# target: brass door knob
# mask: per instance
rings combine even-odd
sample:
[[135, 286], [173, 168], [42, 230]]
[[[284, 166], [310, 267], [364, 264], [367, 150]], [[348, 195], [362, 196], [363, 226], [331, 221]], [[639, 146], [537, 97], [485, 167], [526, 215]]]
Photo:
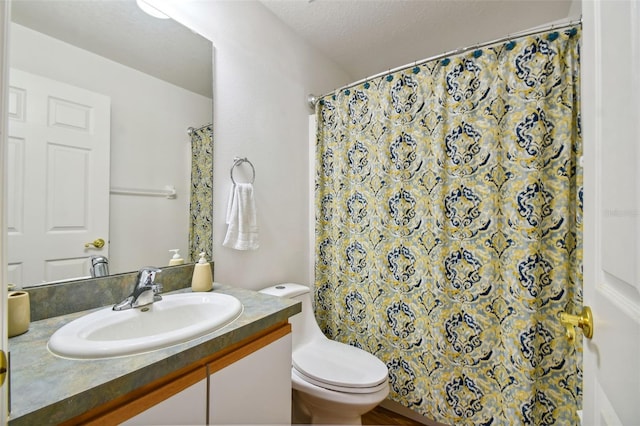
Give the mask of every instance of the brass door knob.
[[575, 339], [575, 327], [580, 327], [583, 331], [584, 336], [590, 340], [593, 336], [593, 316], [590, 307], [585, 306], [579, 315], [573, 315], [564, 312], [560, 313], [560, 320], [566, 329], [568, 339], [571, 341]]
[[99, 238], [91, 242], [87, 243], [83, 246], [86, 248], [93, 247], [98, 249], [104, 247], [105, 243], [105, 242], [103, 239]]

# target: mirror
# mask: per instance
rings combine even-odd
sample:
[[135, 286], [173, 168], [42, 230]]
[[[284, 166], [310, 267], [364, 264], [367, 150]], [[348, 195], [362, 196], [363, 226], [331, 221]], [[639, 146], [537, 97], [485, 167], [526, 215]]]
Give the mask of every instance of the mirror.
[[[178, 249], [188, 263], [189, 203], [191, 160], [189, 128], [199, 128], [212, 123], [212, 66], [213, 48], [211, 42], [170, 19], [157, 19], [141, 11], [133, 0], [12, 0], [12, 9], [9, 63], [10, 70], [9, 147], [8, 165], [9, 281], [21, 287], [90, 276], [88, 256], [108, 254], [110, 274], [133, 271], [145, 265], [168, 266], [171, 249]], [[94, 106], [93, 100], [68, 102], [60, 96], [48, 94], [43, 103], [49, 126], [53, 122], [68, 132], [53, 144], [58, 150], [49, 149], [43, 157], [33, 160], [27, 144], [34, 130], [23, 123], [25, 117], [38, 116], [30, 108], [35, 102], [29, 97], [48, 81], [59, 83], [64, 90], [88, 92], [107, 102], [105, 107]], [[110, 149], [88, 153], [92, 148], [68, 149], [67, 142], [76, 139], [86, 143], [81, 124], [92, 130], [99, 127], [99, 111], [105, 111], [107, 116], [106, 139]], [[53, 243], [37, 237], [12, 245], [12, 237], [30, 235], [29, 223], [49, 234], [64, 235], [63, 241]], [[82, 203], [106, 188], [107, 196], [95, 216], [89, 216]], [[63, 248], [72, 237], [77, 238], [73, 245], [82, 247], [82, 269], [78, 275], [77, 259], [62, 255]], [[56, 253], [56, 262], [40, 262], [29, 266], [15, 253], [22, 250], [22, 257], [36, 257], [45, 249]], [[52, 173], [56, 158], [89, 158], [78, 167], [65, 165]], [[108, 231], [86, 232], [85, 224], [108, 224]], [[34, 176], [40, 176], [45, 183], [33, 190], [28, 185]], [[21, 84], [13, 83], [14, 78], [24, 78], [35, 89], [23, 90]], [[99, 249], [91, 243], [101, 238], [106, 241], [105, 248]], [[79, 196], [81, 208], [70, 208]], [[52, 104], [58, 105], [57, 113], [50, 113]], [[63, 195], [49, 196], [51, 188]], [[57, 197], [63, 201], [57, 204], [50, 200]], [[94, 187], [101, 180], [107, 183]]]

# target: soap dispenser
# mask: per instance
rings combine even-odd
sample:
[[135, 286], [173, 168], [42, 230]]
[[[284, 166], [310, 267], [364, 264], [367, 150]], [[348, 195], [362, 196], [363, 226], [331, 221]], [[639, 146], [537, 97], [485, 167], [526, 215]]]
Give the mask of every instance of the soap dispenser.
[[213, 282], [211, 268], [209, 263], [205, 257], [205, 252], [200, 253], [200, 257], [199, 261], [195, 264], [191, 283], [192, 291], [197, 292], [202, 292], [211, 291]]
[[178, 265], [184, 264], [184, 259], [180, 256], [179, 251], [179, 249], [172, 249], [168, 251], [174, 253], [172, 258], [171, 258], [169, 262], [169, 266]]

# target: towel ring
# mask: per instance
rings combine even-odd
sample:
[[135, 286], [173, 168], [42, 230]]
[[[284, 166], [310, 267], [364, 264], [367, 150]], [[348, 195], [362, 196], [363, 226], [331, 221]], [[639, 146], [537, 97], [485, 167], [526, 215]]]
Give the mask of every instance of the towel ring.
[[246, 158], [235, 157], [234, 162], [231, 168], [230, 172], [230, 176], [232, 181], [235, 186], [236, 182], [233, 175], [233, 173], [234, 169], [241, 164], [245, 162], [249, 164], [251, 166], [252, 172], [252, 178], [250, 183], [253, 184], [255, 181], [255, 168], [251, 162], [245, 157]]

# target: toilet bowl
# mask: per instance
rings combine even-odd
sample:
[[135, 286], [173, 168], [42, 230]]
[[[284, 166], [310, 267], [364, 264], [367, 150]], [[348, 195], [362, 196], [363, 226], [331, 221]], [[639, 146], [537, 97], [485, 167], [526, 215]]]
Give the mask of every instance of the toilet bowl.
[[361, 424], [361, 416], [372, 409], [385, 399], [389, 393], [388, 370], [384, 363], [371, 354], [358, 348], [328, 339], [320, 330], [313, 314], [309, 287], [297, 284], [288, 283], [269, 287], [259, 292], [302, 301], [302, 312], [290, 318], [292, 326], [292, 355], [293, 423], [329, 424]]

